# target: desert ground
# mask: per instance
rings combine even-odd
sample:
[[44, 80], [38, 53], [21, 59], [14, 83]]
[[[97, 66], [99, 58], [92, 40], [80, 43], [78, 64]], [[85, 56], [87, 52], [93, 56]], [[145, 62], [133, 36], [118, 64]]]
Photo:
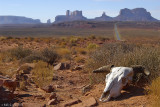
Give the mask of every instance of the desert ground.
[[[160, 23], [127, 23], [119, 22], [117, 25], [121, 40], [117, 40], [114, 31], [114, 22], [110, 23], [82, 22], [75, 22], [73, 23], [65, 23], [44, 27], [35, 26], [29, 27], [0, 27], [0, 79], [4, 81], [9, 80], [16, 82], [17, 84], [14, 94], [9, 87], [14, 87], [13, 85], [0, 83], [0, 102], [1, 106], [30, 107], [32, 106], [37, 107], [53, 106], [54, 107], [95, 107], [93, 106], [102, 107], [150, 107], [154, 106], [157, 107], [160, 96], [156, 96], [159, 92], [154, 83], [159, 80], [160, 58]], [[109, 64], [113, 64], [116, 66], [125, 66], [129, 67], [132, 65], [143, 65], [151, 72], [151, 76], [149, 77], [149, 81], [142, 86], [140, 80], [137, 86], [131, 84], [127, 89], [123, 90], [118, 98], [113, 98], [108, 102], [100, 102], [99, 99], [105, 87], [105, 73], [99, 74], [93, 74], [92, 71], [100, 67]]]

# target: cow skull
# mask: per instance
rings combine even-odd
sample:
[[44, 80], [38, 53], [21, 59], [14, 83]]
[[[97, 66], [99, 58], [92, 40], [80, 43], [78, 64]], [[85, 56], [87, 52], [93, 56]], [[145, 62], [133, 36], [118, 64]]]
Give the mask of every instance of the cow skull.
[[[99, 100], [103, 102], [109, 101], [111, 97], [115, 97], [114, 98], [118, 97], [121, 93], [122, 88], [128, 84], [130, 84], [132, 82], [134, 75], [135, 75], [140, 72], [142, 72], [147, 75], [151, 74], [149, 72], [148, 70], [147, 72], [143, 69], [145, 68], [141, 66], [129, 67], [117, 67], [111, 66], [110, 69], [111, 72], [110, 73], [106, 75], [106, 80], [105, 78], [106, 85], [102, 95], [101, 96]], [[109, 66], [104, 66], [98, 69], [93, 71], [93, 73], [95, 73], [106, 72], [104, 71], [108, 72], [108, 70]], [[107, 96], [108, 96], [107, 99], [103, 99]]]

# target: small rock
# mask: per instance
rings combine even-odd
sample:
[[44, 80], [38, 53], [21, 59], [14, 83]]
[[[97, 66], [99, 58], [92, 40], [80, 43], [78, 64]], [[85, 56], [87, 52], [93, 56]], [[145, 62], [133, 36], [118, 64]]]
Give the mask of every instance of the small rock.
[[40, 100], [45, 100], [45, 98], [41, 95], [37, 95], [39, 96], [34, 96], [35, 99]]
[[53, 76], [52, 80], [55, 81], [53, 80], [58, 80], [58, 76]]
[[60, 80], [64, 80], [64, 77], [61, 76], [60, 78], [59, 76]]
[[56, 89], [59, 88], [59, 89], [63, 89], [65, 87], [61, 85], [55, 85]]
[[57, 96], [57, 101], [59, 102], [64, 101], [61, 97]]
[[30, 71], [33, 69], [30, 67], [26, 68], [28, 69], [23, 70], [23, 72], [21, 73], [26, 74], [30, 74]]
[[43, 90], [48, 93], [54, 92], [54, 90], [53, 86], [49, 85], [47, 86], [42, 88], [42, 90]]
[[74, 82], [71, 80], [69, 80], [68, 84], [69, 82], [69, 85], [74, 85]]
[[12, 77], [12, 79], [19, 81], [20, 79], [20, 75], [16, 74], [15, 73]]
[[60, 70], [66, 70], [70, 68], [70, 65], [66, 63], [61, 63], [57, 64], [54, 68], [54, 70], [57, 70], [55, 71]]
[[23, 107], [43, 107], [44, 105], [45, 104], [35, 103], [22, 103]]
[[82, 94], [84, 94], [89, 91], [91, 90], [92, 86], [90, 84], [85, 86], [82, 88]]
[[46, 104], [45, 104], [43, 105], [42, 106], [42, 107], [46, 107]]
[[73, 99], [69, 101], [68, 101], [62, 105], [65, 107], [70, 106], [71, 106], [75, 104], [77, 104], [81, 102], [79, 99]]
[[13, 107], [23, 107], [22, 103], [15, 103], [14, 102]]
[[20, 76], [22, 80], [28, 80], [29, 77], [27, 76], [29, 75], [23, 74]]
[[56, 99], [56, 93], [54, 93], [52, 92], [49, 97], [49, 100]]
[[37, 88], [39, 88], [39, 86], [37, 85], [34, 86]]
[[86, 107], [90, 107], [98, 105], [97, 104], [97, 102], [95, 98], [93, 97], [88, 98], [87, 100], [83, 101], [83, 106]]
[[79, 104], [75, 104], [74, 107], [84, 107], [83, 104], [84, 103], [77, 103]]
[[56, 105], [57, 104], [57, 100], [55, 99], [51, 99], [53, 100], [48, 101], [47, 105]]
[[72, 70], [73, 71], [78, 70], [82, 70], [84, 66], [85, 65], [79, 65], [75, 66]]
[[22, 65], [17, 69], [17, 73], [18, 72], [22, 70], [22, 73], [25, 74], [30, 74], [30, 72], [35, 66], [35, 64], [33, 63], [26, 63]]

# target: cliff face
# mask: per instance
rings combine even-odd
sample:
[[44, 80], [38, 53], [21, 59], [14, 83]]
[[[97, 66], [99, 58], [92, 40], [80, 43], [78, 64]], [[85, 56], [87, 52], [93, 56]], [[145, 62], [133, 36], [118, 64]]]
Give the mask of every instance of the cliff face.
[[119, 15], [118, 16], [114, 18], [114, 20], [119, 21], [159, 21], [157, 19], [153, 18], [149, 12], [147, 12], [147, 10], [143, 8], [138, 8], [131, 10], [126, 8], [121, 10]]
[[66, 15], [59, 15], [55, 17], [55, 23], [57, 23], [69, 21], [83, 20], [87, 20], [87, 18], [86, 18], [82, 15], [82, 11], [77, 11], [71, 12], [68, 10], [67, 9]]
[[39, 19], [35, 19], [23, 17], [17, 16], [0, 16], [0, 24], [37, 24], [41, 23]]

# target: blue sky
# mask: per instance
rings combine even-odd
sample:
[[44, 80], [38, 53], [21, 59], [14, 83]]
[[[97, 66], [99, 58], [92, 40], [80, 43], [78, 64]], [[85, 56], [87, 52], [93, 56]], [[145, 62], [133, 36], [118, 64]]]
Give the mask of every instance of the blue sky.
[[127, 8], [131, 9], [136, 8], [142, 7], [147, 9], [147, 11], [151, 12], [152, 16], [158, 19], [160, 19], [160, 0], [0, 0], [0, 15], [9, 15], [24, 16], [36, 19], [40, 19], [42, 22], [46, 22], [48, 20], [46, 19], [51, 19], [53, 22], [56, 15], [64, 15], [66, 10], [70, 10], [72, 11], [77, 10], [81, 10], [83, 11], [83, 15], [88, 18], [93, 18], [101, 15], [103, 11], [106, 12], [107, 15], [114, 17], [118, 15], [120, 10], [120, 9]]

